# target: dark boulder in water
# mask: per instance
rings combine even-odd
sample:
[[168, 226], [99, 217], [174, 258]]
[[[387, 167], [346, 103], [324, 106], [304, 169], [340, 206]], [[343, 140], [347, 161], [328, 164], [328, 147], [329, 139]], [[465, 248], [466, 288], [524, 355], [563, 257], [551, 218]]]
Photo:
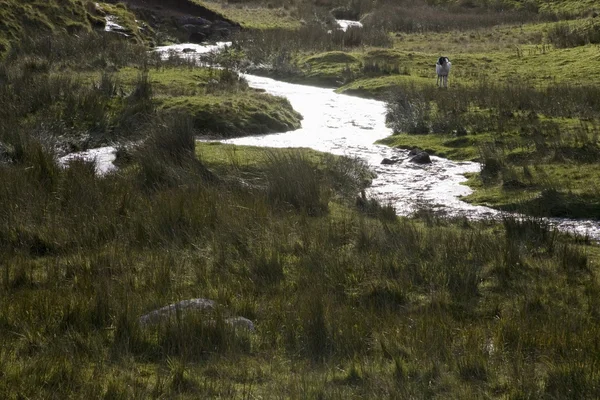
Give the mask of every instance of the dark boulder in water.
[[421, 151], [412, 157], [411, 157], [409, 161], [419, 164], [428, 164], [432, 163], [432, 162], [428, 153], [423, 151]]

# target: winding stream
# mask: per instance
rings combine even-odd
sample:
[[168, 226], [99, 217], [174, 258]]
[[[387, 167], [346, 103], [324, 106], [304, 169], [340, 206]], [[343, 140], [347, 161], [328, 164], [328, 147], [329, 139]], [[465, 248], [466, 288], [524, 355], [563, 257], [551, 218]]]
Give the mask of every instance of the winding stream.
[[[393, 132], [385, 125], [385, 103], [336, 93], [331, 89], [327, 89], [287, 83], [264, 77], [245, 75], [250, 87], [262, 89], [271, 94], [288, 98], [294, 109], [303, 115], [302, 127], [298, 130], [276, 134], [253, 136], [225, 140], [221, 142], [232, 144], [282, 148], [287, 147], [305, 147], [334, 154], [364, 159], [377, 175], [368, 191], [369, 195], [394, 206], [399, 215], [409, 215], [425, 204], [437, 211], [453, 217], [462, 216], [472, 219], [493, 219], [501, 217], [503, 213], [488, 207], [472, 205], [460, 200], [460, 196], [470, 194], [473, 190], [462, 184], [466, 179], [463, 174], [480, 171], [480, 164], [472, 162], [455, 162], [432, 155], [432, 164], [421, 165], [410, 162], [408, 151], [375, 144], [377, 140], [387, 137]], [[548, 222], [561, 230], [588, 236], [600, 242], [600, 221], [557, 218], [546, 218]], [[171, 51], [182, 52], [186, 49], [194, 49], [199, 54], [222, 47], [224, 43], [208, 47], [192, 44], [169, 46], [157, 49], [165, 54]], [[397, 163], [390, 165], [381, 165], [382, 158], [397, 159]]]
[[[329, 89], [286, 83], [263, 77], [244, 75], [251, 87], [263, 89], [270, 94], [286, 97], [295, 109], [303, 115], [302, 128], [284, 133], [237, 138], [222, 141], [226, 143], [267, 147], [306, 147], [325, 152], [364, 159], [377, 175], [367, 193], [386, 203], [392, 203], [399, 215], [409, 215], [425, 204], [449, 216], [463, 216], [472, 219], [485, 219], [498, 218], [505, 214], [492, 208], [474, 205], [461, 201], [459, 197], [473, 193], [470, 188], [462, 184], [466, 180], [464, 173], [479, 172], [481, 164], [473, 162], [456, 162], [433, 156], [431, 164], [420, 165], [409, 161], [408, 151], [375, 144], [376, 141], [392, 134], [392, 130], [385, 126], [385, 103], [336, 93]], [[590, 220], [576, 220], [561, 218], [546, 218], [548, 222], [561, 230], [586, 235], [600, 241], [600, 221]], [[390, 165], [380, 164], [383, 158], [398, 159], [397, 163]]]

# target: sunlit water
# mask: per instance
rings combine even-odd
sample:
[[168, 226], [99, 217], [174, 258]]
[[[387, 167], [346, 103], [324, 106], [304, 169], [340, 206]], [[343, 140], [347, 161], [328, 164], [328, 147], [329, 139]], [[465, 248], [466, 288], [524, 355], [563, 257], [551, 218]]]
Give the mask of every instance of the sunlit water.
[[69, 154], [58, 159], [59, 164], [66, 167], [72, 160], [80, 159], [89, 162], [94, 162], [95, 164], [97, 174], [104, 175], [117, 169], [113, 163], [116, 159], [116, 148], [108, 145], [107, 147], [97, 148]]
[[[393, 132], [385, 125], [385, 104], [379, 101], [338, 94], [332, 90], [282, 82], [268, 78], [249, 75], [244, 75], [250, 86], [278, 96], [286, 97], [295, 109], [303, 115], [302, 127], [298, 130], [276, 134], [253, 136], [225, 140], [221, 141], [230, 144], [280, 148], [289, 147], [304, 147], [334, 154], [361, 158], [378, 174], [368, 191], [369, 195], [394, 206], [399, 215], [410, 215], [425, 205], [444, 215], [474, 219], [492, 219], [502, 217], [503, 213], [487, 207], [472, 205], [460, 200], [460, 196], [468, 195], [473, 191], [464, 184], [466, 173], [480, 171], [480, 164], [472, 162], [456, 162], [433, 156], [431, 164], [421, 165], [409, 161], [408, 151], [375, 144], [377, 140], [387, 137]], [[549, 217], [546, 221], [562, 230], [585, 235], [600, 241], [600, 222], [592, 220], [574, 220]], [[165, 54], [174, 50], [180, 52], [187, 48], [193, 48], [196, 54], [206, 53], [206, 47], [190, 44], [181, 44], [157, 49]], [[397, 163], [390, 165], [381, 164], [382, 158], [397, 159]], [[210, 50], [222, 47], [225, 43], [212, 46]]]
[[362, 23], [358, 21], [344, 20], [336, 20], [337, 23], [344, 32], [350, 27], [360, 28], [364, 27]]

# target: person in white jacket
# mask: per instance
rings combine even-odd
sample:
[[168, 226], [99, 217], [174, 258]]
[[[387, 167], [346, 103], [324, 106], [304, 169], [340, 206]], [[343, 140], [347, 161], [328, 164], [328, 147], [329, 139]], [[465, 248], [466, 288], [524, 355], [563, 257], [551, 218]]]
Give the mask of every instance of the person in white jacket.
[[436, 84], [441, 87], [447, 88], [448, 80], [448, 76], [451, 68], [451, 64], [450, 60], [446, 57], [440, 57], [436, 64], [436, 68], [437, 80]]

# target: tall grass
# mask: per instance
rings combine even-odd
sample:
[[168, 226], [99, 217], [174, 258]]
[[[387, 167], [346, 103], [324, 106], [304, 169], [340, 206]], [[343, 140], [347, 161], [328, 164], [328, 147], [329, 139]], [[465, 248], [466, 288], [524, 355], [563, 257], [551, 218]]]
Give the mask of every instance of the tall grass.
[[300, 152], [293, 152], [280, 154], [276, 152], [269, 152], [266, 159], [268, 183], [268, 196], [275, 204], [289, 204], [299, 211], [303, 211], [310, 215], [318, 215], [328, 210], [328, 199], [324, 192], [320, 182], [319, 173], [309, 161]]
[[[538, 120], [539, 115], [573, 118], [591, 119], [595, 120], [600, 118], [598, 111], [600, 103], [600, 89], [594, 86], [581, 86], [558, 84], [551, 84], [543, 88], [535, 88], [522, 82], [498, 85], [485, 81], [480, 81], [475, 85], [467, 87], [456, 87], [453, 91], [441, 93], [433, 87], [418, 87], [414, 85], [404, 85], [394, 92], [388, 102], [388, 119], [394, 129], [403, 132], [410, 132], [416, 130], [420, 133], [436, 132], [437, 133], [448, 132], [461, 127], [474, 132], [507, 130], [513, 127], [544, 123]], [[491, 114], [472, 117], [468, 112], [474, 108], [491, 110]]]
[[[128, 87], [114, 77], [112, 69], [121, 66], [135, 64], [145, 69], [149, 57], [145, 47], [105, 36], [88, 34], [77, 37], [33, 37], [13, 48], [8, 56], [0, 64], [2, 84], [0, 91], [0, 140], [11, 147], [13, 152], [18, 152], [18, 138], [21, 131], [30, 132], [48, 145], [54, 147], [61, 153], [89, 147], [96, 147], [114, 140], [118, 137], [135, 137], [137, 126], [153, 112], [152, 93], [147, 74], [142, 73], [132, 87]], [[96, 77], [93, 83], [84, 75], [59, 73], [67, 67], [70, 71], [95, 70]]]

